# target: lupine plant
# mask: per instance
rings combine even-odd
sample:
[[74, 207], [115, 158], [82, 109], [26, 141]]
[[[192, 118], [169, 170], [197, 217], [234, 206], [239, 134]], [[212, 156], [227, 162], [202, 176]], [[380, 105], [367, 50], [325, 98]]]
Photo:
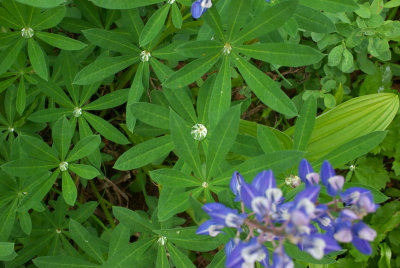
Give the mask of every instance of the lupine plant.
[[400, 267], [400, 119], [399, 115], [400, 31], [399, 0], [0, 0], [0, 267], [136, 268], [302, 267], [319, 268]]

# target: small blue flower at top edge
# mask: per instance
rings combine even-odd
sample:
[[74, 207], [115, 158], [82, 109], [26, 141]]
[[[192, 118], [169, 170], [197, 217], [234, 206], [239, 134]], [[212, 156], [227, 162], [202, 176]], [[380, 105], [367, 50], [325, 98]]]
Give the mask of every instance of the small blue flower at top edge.
[[200, 18], [200, 17], [207, 9], [212, 7], [212, 1], [210, 0], [197, 0], [192, 4], [191, 9], [192, 17], [196, 19]]

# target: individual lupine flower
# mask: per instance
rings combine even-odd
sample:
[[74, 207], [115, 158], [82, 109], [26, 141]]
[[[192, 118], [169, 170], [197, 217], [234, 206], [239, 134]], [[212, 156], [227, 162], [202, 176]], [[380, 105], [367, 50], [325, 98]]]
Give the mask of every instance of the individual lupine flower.
[[197, 0], [192, 4], [191, 9], [192, 17], [196, 19], [200, 18], [200, 17], [207, 9], [212, 7], [212, 1], [210, 0]]
[[304, 183], [305, 181], [306, 187], [310, 186], [314, 186], [319, 184], [319, 174], [314, 172], [312, 168], [310, 163], [305, 159], [302, 159], [299, 166], [299, 176]]
[[269, 210], [269, 203], [267, 199], [258, 191], [251, 185], [244, 182], [241, 186], [240, 190], [240, 194], [243, 202], [246, 207], [251, 210], [255, 212], [258, 219], [258, 220], [262, 220], [267, 214]]
[[203, 206], [203, 210], [210, 216], [212, 221], [217, 225], [221, 225], [229, 227], [231, 227], [239, 229], [242, 224], [243, 224], [244, 220], [247, 216], [246, 214], [239, 215], [237, 211], [237, 210], [229, 208], [219, 203], [210, 203]]
[[213, 220], [209, 220], [207, 221], [206, 221], [197, 228], [196, 234], [203, 235], [208, 235], [212, 237], [214, 237], [218, 235], [220, 233], [224, 233], [221, 231], [225, 226], [220, 224], [216, 224]]
[[237, 202], [241, 200], [240, 191], [241, 186], [244, 182], [244, 181], [243, 177], [238, 173], [240, 172], [235, 171], [232, 176], [230, 183], [230, 187], [235, 196], [235, 200], [233, 201]]
[[324, 204], [319, 204], [321, 205], [317, 205], [314, 211], [314, 213], [316, 217], [314, 220], [315, 221], [319, 224], [320, 228], [327, 231], [332, 231], [334, 227], [334, 222], [332, 218], [328, 215], [327, 210], [328, 212], [328, 207]]
[[341, 248], [334, 238], [330, 237], [329, 235], [323, 234], [312, 234], [308, 236], [304, 236], [301, 241], [301, 245], [300, 247], [302, 250], [307, 252], [316, 259], [322, 259], [324, 255], [330, 253], [328, 252], [337, 251], [341, 249]]
[[329, 162], [325, 160], [322, 165], [320, 174], [321, 174], [321, 183], [327, 187], [327, 193], [331, 196], [336, 196], [338, 192], [342, 191], [345, 180], [343, 176], [337, 176], [332, 166]]
[[352, 244], [362, 253], [368, 255], [372, 254], [372, 249], [369, 243], [370, 242], [372, 242], [375, 238], [377, 234], [375, 230], [371, 228], [363, 222], [361, 221], [352, 226], [353, 236]]
[[267, 248], [263, 245], [258, 243], [257, 238], [255, 237], [248, 242], [244, 242], [240, 241], [227, 255], [226, 262], [226, 267], [254, 267], [254, 262], [260, 262], [264, 267], [268, 267], [269, 259], [269, 254]]
[[271, 268], [293, 268], [294, 266], [294, 264], [291, 258], [287, 255], [282, 247], [279, 247], [274, 251], [272, 264]]
[[370, 213], [375, 212], [378, 206], [373, 202], [373, 198], [371, 192], [368, 190], [363, 188], [357, 187], [352, 187], [340, 194], [340, 196], [342, 200], [345, 204], [346, 206], [350, 206], [351, 210], [355, 212], [361, 220], [366, 214]]

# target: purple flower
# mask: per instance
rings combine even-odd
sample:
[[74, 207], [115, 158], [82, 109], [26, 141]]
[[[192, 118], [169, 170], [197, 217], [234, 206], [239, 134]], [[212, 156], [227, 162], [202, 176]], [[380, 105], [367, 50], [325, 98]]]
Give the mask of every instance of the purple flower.
[[268, 267], [269, 254], [267, 248], [263, 245], [258, 243], [256, 236], [248, 242], [239, 242], [227, 256], [226, 261], [226, 267], [254, 267], [254, 263], [258, 261], [259, 262], [265, 266], [263, 267]]
[[301, 241], [301, 249], [304, 251], [308, 252], [313, 258], [318, 259], [322, 259], [324, 255], [330, 252], [340, 250], [341, 248], [334, 238], [330, 237], [329, 235], [321, 234], [313, 234], [308, 236], [304, 236]]
[[333, 168], [329, 162], [325, 160], [321, 168], [321, 178], [322, 184], [326, 186], [327, 188], [327, 193], [331, 196], [336, 196], [338, 192], [341, 192], [344, 184], [345, 180], [343, 176], [337, 176]]
[[293, 268], [294, 266], [294, 264], [291, 258], [287, 255], [282, 247], [279, 247], [274, 251], [272, 264], [271, 268]]
[[214, 224], [215, 225], [219, 226], [219, 225], [236, 228], [239, 229], [242, 224], [243, 224], [244, 220], [247, 216], [246, 214], [239, 215], [237, 211], [237, 210], [226, 207], [223, 204], [217, 203], [204, 204], [203, 209], [211, 218]]
[[230, 183], [230, 186], [231, 190], [234, 194], [236, 196], [234, 201], [237, 202], [241, 200], [240, 191], [241, 186], [244, 182], [244, 181], [243, 177], [238, 173], [240, 172], [235, 171], [232, 176]]
[[368, 190], [363, 188], [357, 187], [352, 187], [340, 194], [340, 196], [342, 200], [345, 204], [346, 206], [350, 206], [351, 210], [357, 214], [360, 219], [361, 219], [366, 215], [369, 213], [375, 212], [378, 206], [378, 205], [373, 202], [373, 198], [371, 192]]
[[314, 172], [312, 168], [310, 163], [305, 159], [302, 159], [299, 166], [299, 176], [304, 183], [305, 181], [306, 187], [311, 186], [315, 186], [319, 184], [319, 174]]
[[191, 9], [192, 17], [196, 19], [200, 18], [201, 15], [209, 8], [211, 8], [212, 4], [211, 0], [197, 0], [192, 4]]
[[216, 236], [220, 233], [222, 233], [222, 228], [224, 228], [224, 225], [217, 224], [212, 220], [208, 220], [199, 226], [196, 232], [196, 234], [203, 235], [210, 235], [208, 236], [214, 237]]

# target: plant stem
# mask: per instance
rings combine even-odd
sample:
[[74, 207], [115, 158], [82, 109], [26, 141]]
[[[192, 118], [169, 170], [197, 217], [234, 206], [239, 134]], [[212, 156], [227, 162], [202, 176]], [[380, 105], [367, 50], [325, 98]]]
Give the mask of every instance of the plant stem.
[[105, 201], [98, 191], [92, 179], [91, 181], [90, 179], [89, 183], [95, 195], [98, 200], [107, 220], [113, 229], [114, 228], [116, 227], [116, 225], [113, 218], [110, 213], [105, 203]]

